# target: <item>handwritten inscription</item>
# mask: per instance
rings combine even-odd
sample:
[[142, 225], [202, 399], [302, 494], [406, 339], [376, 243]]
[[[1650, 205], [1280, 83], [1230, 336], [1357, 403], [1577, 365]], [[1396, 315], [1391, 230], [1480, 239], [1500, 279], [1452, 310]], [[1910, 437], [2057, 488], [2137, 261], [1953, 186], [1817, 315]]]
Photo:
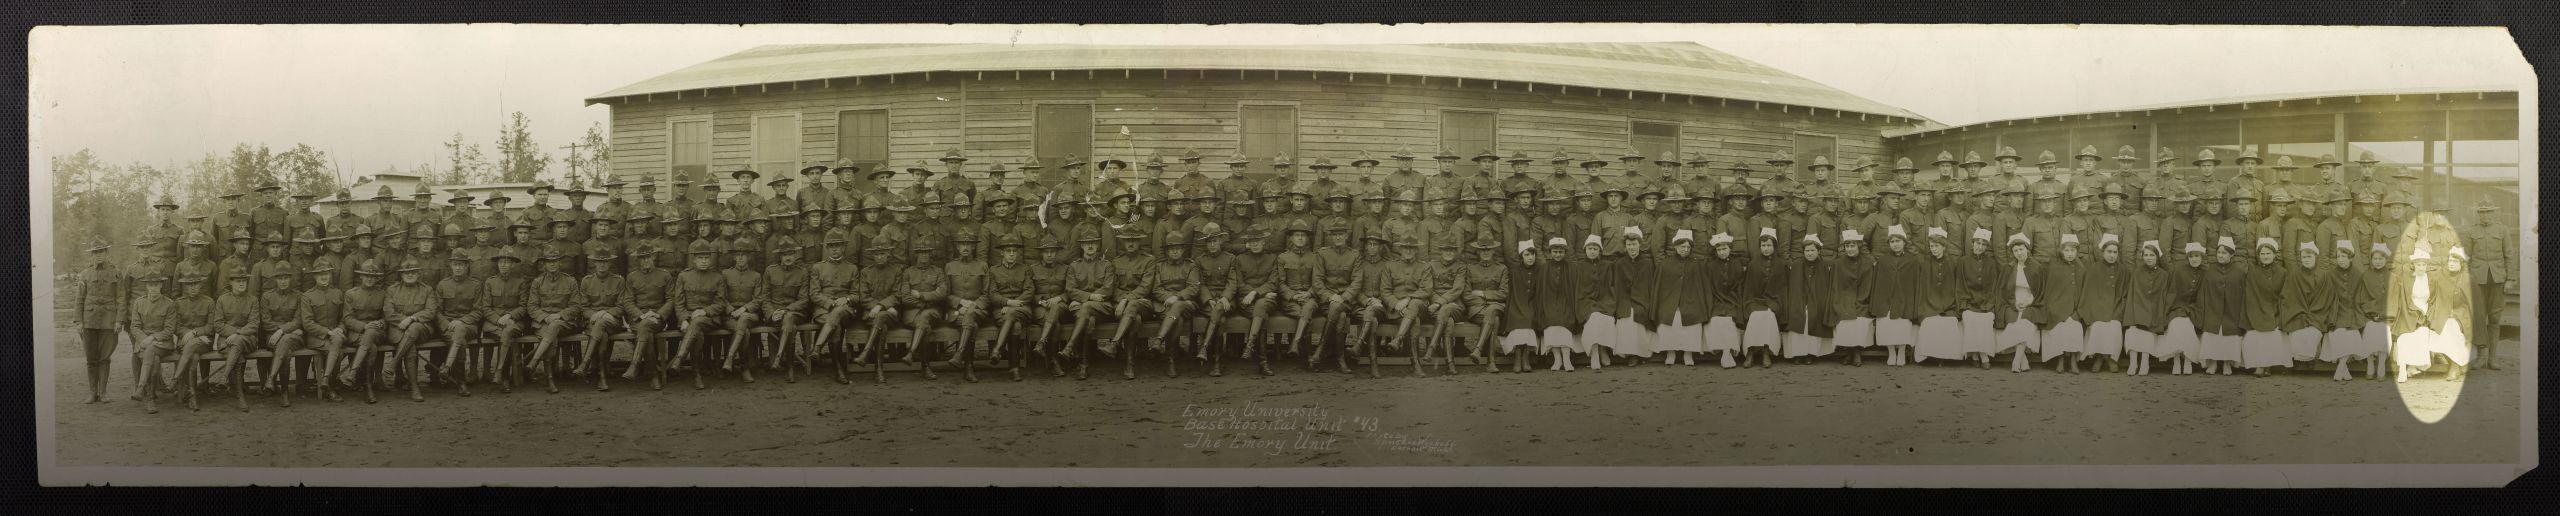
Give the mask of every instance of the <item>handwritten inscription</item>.
[[1363, 443], [1372, 448], [1389, 451], [1423, 453], [1447, 453], [1455, 449], [1456, 442], [1431, 436], [1416, 436], [1395, 432], [1381, 432], [1381, 419], [1368, 416], [1343, 416], [1322, 405], [1286, 406], [1264, 404], [1258, 400], [1235, 405], [1185, 404], [1180, 413], [1179, 429], [1187, 434], [1180, 445], [1187, 449], [1234, 451], [1278, 455], [1288, 453], [1317, 453], [1343, 450], [1351, 443]]

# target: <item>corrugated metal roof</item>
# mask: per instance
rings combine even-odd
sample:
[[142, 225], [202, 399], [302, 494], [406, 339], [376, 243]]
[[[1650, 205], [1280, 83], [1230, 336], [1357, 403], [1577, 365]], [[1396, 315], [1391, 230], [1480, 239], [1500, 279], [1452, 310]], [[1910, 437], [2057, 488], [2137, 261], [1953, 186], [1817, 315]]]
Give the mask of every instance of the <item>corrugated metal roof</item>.
[[1931, 122], [1916, 126], [1888, 129], [1883, 133], [1886, 138], [1896, 138], [1963, 127], [2050, 118], [2135, 112], [2279, 102], [2293, 102], [2373, 96], [2458, 95], [2514, 95], [2518, 92], [2510, 87], [2489, 86], [2474, 87], [2381, 89], [2246, 95], [2134, 106], [2094, 111], [2067, 113], [1977, 122], [1953, 125]]
[[588, 103], [611, 101], [619, 97], [753, 85], [905, 73], [1046, 70], [1276, 70], [1464, 78], [1755, 101], [1924, 120], [1922, 116], [1694, 43], [1613, 43], [1213, 46], [930, 44], [833, 44], [761, 46], [591, 96]]

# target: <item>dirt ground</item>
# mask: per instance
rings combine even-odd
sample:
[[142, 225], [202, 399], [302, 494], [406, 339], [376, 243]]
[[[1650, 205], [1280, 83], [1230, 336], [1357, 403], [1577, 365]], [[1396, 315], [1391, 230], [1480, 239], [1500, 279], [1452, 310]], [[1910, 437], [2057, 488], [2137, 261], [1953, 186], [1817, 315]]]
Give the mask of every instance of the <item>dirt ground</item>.
[[[1451, 376], [1369, 378], [1280, 366], [1278, 377], [1257, 377], [1233, 368], [1223, 378], [1145, 374], [1133, 382], [1100, 372], [1085, 382], [1036, 374], [1017, 384], [996, 373], [972, 385], [951, 374], [929, 382], [912, 373], [892, 374], [890, 383], [713, 379], [706, 391], [679, 384], [654, 393], [641, 383], [619, 383], [611, 393], [564, 385], [561, 394], [431, 391], [423, 404], [392, 395], [378, 405], [300, 399], [292, 409], [252, 396], [250, 412], [231, 410], [228, 399], [209, 399], [200, 413], [172, 404], [154, 416], [126, 398], [131, 380], [120, 348], [110, 404], [85, 406], [75, 336], [57, 335], [55, 394], [58, 461], [64, 465], [316, 467], [747, 466], [1218, 467], [1515, 465], [1556, 466], [2357, 463], [2507, 463], [2517, 456], [2519, 372], [2480, 372], [2457, 384], [2428, 374], [2403, 385], [2384, 381], [2332, 382], [2326, 370], [2268, 378], [2153, 375], [2018, 373], [1967, 366], [1850, 367], [1834, 363], [1754, 369], [1649, 365], [1567, 373], [1487, 374], [1471, 368]], [[2441, 422], [2421, 423], [2407, 406], [2445, 414]], [[2514, 365], [2515, 341], [2507, 341], [2502, 363]]]

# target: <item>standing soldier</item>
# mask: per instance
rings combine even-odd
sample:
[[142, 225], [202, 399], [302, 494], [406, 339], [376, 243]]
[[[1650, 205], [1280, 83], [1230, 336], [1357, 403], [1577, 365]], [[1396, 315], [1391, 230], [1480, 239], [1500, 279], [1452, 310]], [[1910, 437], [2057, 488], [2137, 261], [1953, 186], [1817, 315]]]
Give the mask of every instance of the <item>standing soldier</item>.
[[112, 263], [108, 253], [114, 246], [101, 240], [89, 247], [90, 265], [79, 272], [80, 290], [77, 315], [84, 352], [86, 373], [91, 395], [83, 404], [103, 403], [111, 368], [112, 355], [117, 344], [119, 333], [135, 334], [127, 310], [135, 294], [132, 279], [122, 268]]
[[[255, 207], [251, 209], [247, 226], [254, 234], [285, 233], [289, 230], [286, 226], [287, 212], [278, 205], [282, 201], [281, 187], [271, 182], [261, 184], [255, 189], [252, 197]], [[256, 279], [261, 280], [266, 279], [262, 276]]]
[[283, 215], [282, 228], [289, 234], [299, 234], [307, 230], [316, 235], [321, 234], [324, 228], [324, 219], [312, 210], [312, 202], [318, 195], [310, 192], [292, 193]]
[[725, 205], [734, 210], [744, 210], [762, 208], [766, 205], [766, 198], [756, 192], [754, 186], [756, 180], [760, 178], [760, 174], [750, 166], [742, 166], [739, 170], [731, 171], [729, 174], [736, 183], [737, 193], [730, 196], [725, 200]]
[[2483, 370], [2499, 370], [2496, 360], [2496, 345], [2500, 338], [2506, 293], [2516, 289], [2516, 280], [2510, 270], [2510, 257], [2518, 256], [2514, 242], [2514, 231], [2500, 221], [2497, 214], [2498, 206], [2485, 197], [2476, 206], [2474, 223], [2461, 238], [2470, 259], [2465, 268], [2473, 280], [2471, 327], [2467, 329], [2477, 351], [2474, 355]]
[[1179, 190], [1197, 192], [1214, 190], [1214, 181], [1200, 171], [1200, 166], [1203, 158], [1198, 152], [1196, 148], [1187, 148], [1179, 159], [1184, 169], [1184, 174], [1173, 183], [1174, 188]]

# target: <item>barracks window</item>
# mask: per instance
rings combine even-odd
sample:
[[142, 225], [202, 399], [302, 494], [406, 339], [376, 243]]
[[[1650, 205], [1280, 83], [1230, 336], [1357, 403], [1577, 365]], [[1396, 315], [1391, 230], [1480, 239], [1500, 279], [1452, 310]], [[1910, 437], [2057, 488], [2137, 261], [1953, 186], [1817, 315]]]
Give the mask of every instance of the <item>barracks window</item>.
[[1035, 124], [1035, 151], [1041, 159], [1053, 160], [1062, 159], [1071, 154], [1091, 158], [1095, 157], [1092, 151], [1093, 128], [1091, 104], [1045, 104], [1038, 106]]
[[1494, 138], [1495, 116], [1492, 112], [1443, 110], [1441, 114], [1440, 136], [1442, 149], [1463, 155], [1471, 156], [1480, 151], [1495, 149]]
[[846, 110], [837, 112], [838, 138], [836, 150], [838, 158], [852, 161], [866, 170], [879, 167], [888, 161], [889, 125], [889, 115], [886, 109]]
[[1243, 155], [1254, 162], [1254, 167], [1247, 170], [1263, 170], [1274, 156], [1284, 154], [1295, 155], [1298, 133], [1296, 121], [1297, 115], [1295, 106], [1268, 106], [1248, 105], [1239, 107], [1240, 115], [1240, 148]]

